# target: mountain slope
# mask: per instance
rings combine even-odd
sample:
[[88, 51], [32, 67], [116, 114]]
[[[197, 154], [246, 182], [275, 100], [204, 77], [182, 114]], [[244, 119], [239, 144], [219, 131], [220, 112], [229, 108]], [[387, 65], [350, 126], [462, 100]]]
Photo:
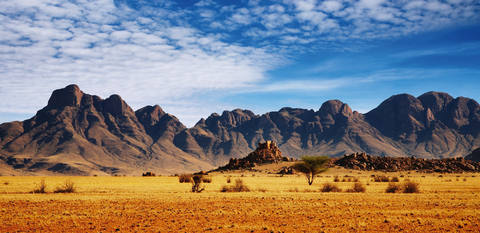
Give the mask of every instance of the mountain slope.
[[278, 111], [257, 115], [248, 110], [224, 111], [221, 115], [213, 113], [206, 119], [201, 119], [193, 128], [187, 128], [175, 117], [163, 111], [159, 105], [147, 106], [134, 112], [120, 96], [113, 95], [104, 100], [97, 96], [85, 94], [74, 84], [54, 91], [46, 107], [38, 111], [34, 117], [22, 122], [8, 122], [0, 125], [0, 174], [10, 175], [33, 174], [71, 174], [78, 175], [101, 174], [129, 174], [138, 175], [146, 171], [151, 171], [161, 175], [212, 169], [227, 164], [230, 158], [241, 158], [254, 151], [258, 143], [268, 140], [274, 141], [282, 152], [283, 156], [298, 158], [304, 154], [336, 157], [356, 152], [365, 152], [374, 156], [388, 156], [392, 157], [413, 156], [423, 158], [443, 158], [464, 156], [480, 145], [480, 105], [474, 100], [462, 97], [454, 98], [445, 93], [435, 92], [426, 93], [416, 98], [407, 94], [394, 95], [366, 114], [360, 114], [338, 99], [324, 102], [317, 111], [297, 108], [283, 108]]
[[[70, 85], [65, 88], [54, 91], [46, 107], [41, 110], [32, 118], [23, 122], [15, 122], [2, 124], [0, 128], [0, 154], [4, 162], [16, 169], [19, 174], [28, 174], [32, 172], [61, 173], [79, 175], [87, 175], [91, 173], [128, 174], [137, 174], [144, 170], [154, 171], [160, 174], [181, 170], [190, 171], [212, 168], [212, 166], [193, 157], [172, 145], [171, 140], [174, 134], [185, 128], [176, 118], [167, 115], [157, 106], [140, 110], [136, 113], [117, 95], [113, 95], [103, 101], [100, 97], [85, 94], [75, 85]], [[141, 124], [136, 115], [144, 115]], [[153, 137], [147, 134], [147, 131], [152, 132]], [[145, 128], [143, 124], [147, 124], [151, 127]], [[156, 121], [151, 119], [160, 116]], [[154, 116], [148, 119], [147, 115]]]

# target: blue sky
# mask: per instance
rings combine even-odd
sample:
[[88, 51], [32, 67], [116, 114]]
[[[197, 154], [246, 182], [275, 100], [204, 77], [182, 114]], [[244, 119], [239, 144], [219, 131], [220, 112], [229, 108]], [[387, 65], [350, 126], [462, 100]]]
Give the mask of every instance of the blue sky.
[[90, 1], [44, 0], [0, 0], [0, 122], [28, 119], [47, 104], [52, 91], [75, 83], [86, 93], [106, 98], [112, 94], [118, 94], [135, 110], [147, 105], [160, 105], [165, 111], [178, 117], [186, 126], [191, 127], [201, 118], [207, 118], [211, 113], [238, 108], [251, 110], [258, 115], [285, 107], [297, 107], [317, 110], [326, 100], [338, 99], [350, 105], [352, 109], [364, 114], [392, 95], [406, 93], [417, 96], [430, 91], [446, 92], [454, 97], [463, 96], [480, 101], [480, 2], [472, 0], [423, 0], [419, 1], [369, 0], [362, 1], [352, 0], [278, 0], [274, 1], [240, 0], [187, 0], [181, 1], [159, 0], [94, 0]]

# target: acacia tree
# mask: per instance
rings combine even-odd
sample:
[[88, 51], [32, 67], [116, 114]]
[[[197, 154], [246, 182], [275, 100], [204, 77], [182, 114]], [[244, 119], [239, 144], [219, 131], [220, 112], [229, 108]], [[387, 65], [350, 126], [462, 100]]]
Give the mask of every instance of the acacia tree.
[[312, 184], [315, 178], [318, 174], [327, 170], [325, 166], [330, 160], [331, 159], [327, 156], [310, 156], [305, 155], [301, 156], [301, 161], [293, 165], [292, 167], [297, 171], [304, 174], [306, 178], [309, 185], [313, 185]]

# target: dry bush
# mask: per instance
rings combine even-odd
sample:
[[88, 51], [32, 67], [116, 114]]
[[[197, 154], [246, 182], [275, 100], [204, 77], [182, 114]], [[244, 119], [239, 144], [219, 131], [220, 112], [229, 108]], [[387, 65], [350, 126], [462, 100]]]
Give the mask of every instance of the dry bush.
[[182, 183], [187, 183], [191, 182], [191, 180], [193, 176], [192, 174], [184, 174], [186, 173], [182, 174], [179, 177], [179, 182]]
[[340, 179], [338, 175], [335, 175], [334, 178], [334, 180], [332, 181], [336, 182], [340, 182]]
[[353, 177], [352, 180], [354, 182], [359, 182], [359, 178], [357, 177]]
[[227, 183], [231, 183], [231, 176], [228, 176], [226, 181]]
[[[11, 183], [8, 181], [4, 181], [4, 185], [9, 185]], [[466, 179], [466, 178], [465, 177], [465, 179]]]
[[385, 191], [387, 193], [395, 193], [399, 192], [402, 188], [403, 187], [399, 184], [392, 182], [390, 182], [387, 187]]
[[266, 188], [258, 188], [257, 191], [265, 193], [267, 190]]
[[374, 182], [390, 182], [390, 181], [389, 177], [385, 176], [386, 175], [382, 175], [380, 176], [376, 175], [374, 178]]
[[391, 178], [390, 182], [399, 182], [399, 178], [395, 176]]
[[290, 187], [289, 192], [299, 192], [299, 190], [296, 186], [295, 188], [291, 188]]
[[342, 191], [341, 188], [339, 188], [337, 184], [328, 182], [326, 182], [326, 184], [325, 182], [320, 190], [322, 192], [340, 192]]
[[31, 192], [36, 193], [41, 193], [43, 194], [48, 192], [46, 190], [47, 186], [45, 182], [45, 178], [42, 178], [40, 184]]
[[204, 179], [205, 178], [201, 175], [195, 175], [191, 178], [192, 188], [192, 192], [196, 193], [200, 193], [205, 190], [204, 186], [201, 185], [201, 184]]
[[242, 179], [237, 179], [236, 178], [235, 183], [234, 185], [227, 186], [229, 185], [224, 185], [222, 186], [220, 191], [223, 192], [248, 192], [250, 191], [249, 187], [245, 184], [244, 183]]
[[58, 186], [54, 192], [55, 193], [73, 193], [77, 190], [76, 189], [74, 182], [69, 179], [68, 180], [67, 179], [63, 185], [64, 186]]
[[407, 181], [403, 183], [403, 193], [420, 193], [419, 187], [419, 183], [412, 181]]
[[363, 192], [363, 194], [366, 190], [366, 189], [365, 185], [358, 181], [354, 183], [352, 188], [348, 189], [347, 192]]
[[205, 183], [211, 183], [212, 181], [212, 176], [203, 176], [202, 178], [202, 182]]

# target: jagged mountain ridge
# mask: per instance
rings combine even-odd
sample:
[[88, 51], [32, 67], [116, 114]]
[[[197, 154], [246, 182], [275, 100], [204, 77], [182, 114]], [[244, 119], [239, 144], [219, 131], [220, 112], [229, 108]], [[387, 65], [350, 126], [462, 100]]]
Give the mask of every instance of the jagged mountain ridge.
[[337, 156], [358, 152], [365, 152], [374, 156], [388, 156], [392, 157], [413, 156], [424, 158], [443, 158], [464, 156], [480, 145], [480, 106], [475, 100], [459, 97], [455, 99], [446, 93], [430, 92], [416, 98], [408, 94], [394, 95], [366, 114], [360, 114], [338, 99], [324, 102], [317, 111], [297, 108], [283, 108], [278, 111], [257, 115], [248, 110], [224, 111], [221, 116], [215, 113], [201, 120], [192, 128], [187, 128], [175, 117], [163, 111], [158, 105], [144, 107], [134, 112], [117, 94], [103, 100], [97, 96], [85, 94], [74, 84], [65, 88], [54, 91], [47, 105], [32, 118], [22, 122], [11, 122], [0, 125], [0, 167], [12, 174], [28, 174], [32, 172], [47, 172], [86, 175], [93, 173], [137, 174], [149, 170], [161, 175], [209, 169], [227, 164], [230, 158], [243, 158], [255, 149], [257, 143], [269, 140], [275, 141], [285, 157], [299, 158], [302, 154]]

